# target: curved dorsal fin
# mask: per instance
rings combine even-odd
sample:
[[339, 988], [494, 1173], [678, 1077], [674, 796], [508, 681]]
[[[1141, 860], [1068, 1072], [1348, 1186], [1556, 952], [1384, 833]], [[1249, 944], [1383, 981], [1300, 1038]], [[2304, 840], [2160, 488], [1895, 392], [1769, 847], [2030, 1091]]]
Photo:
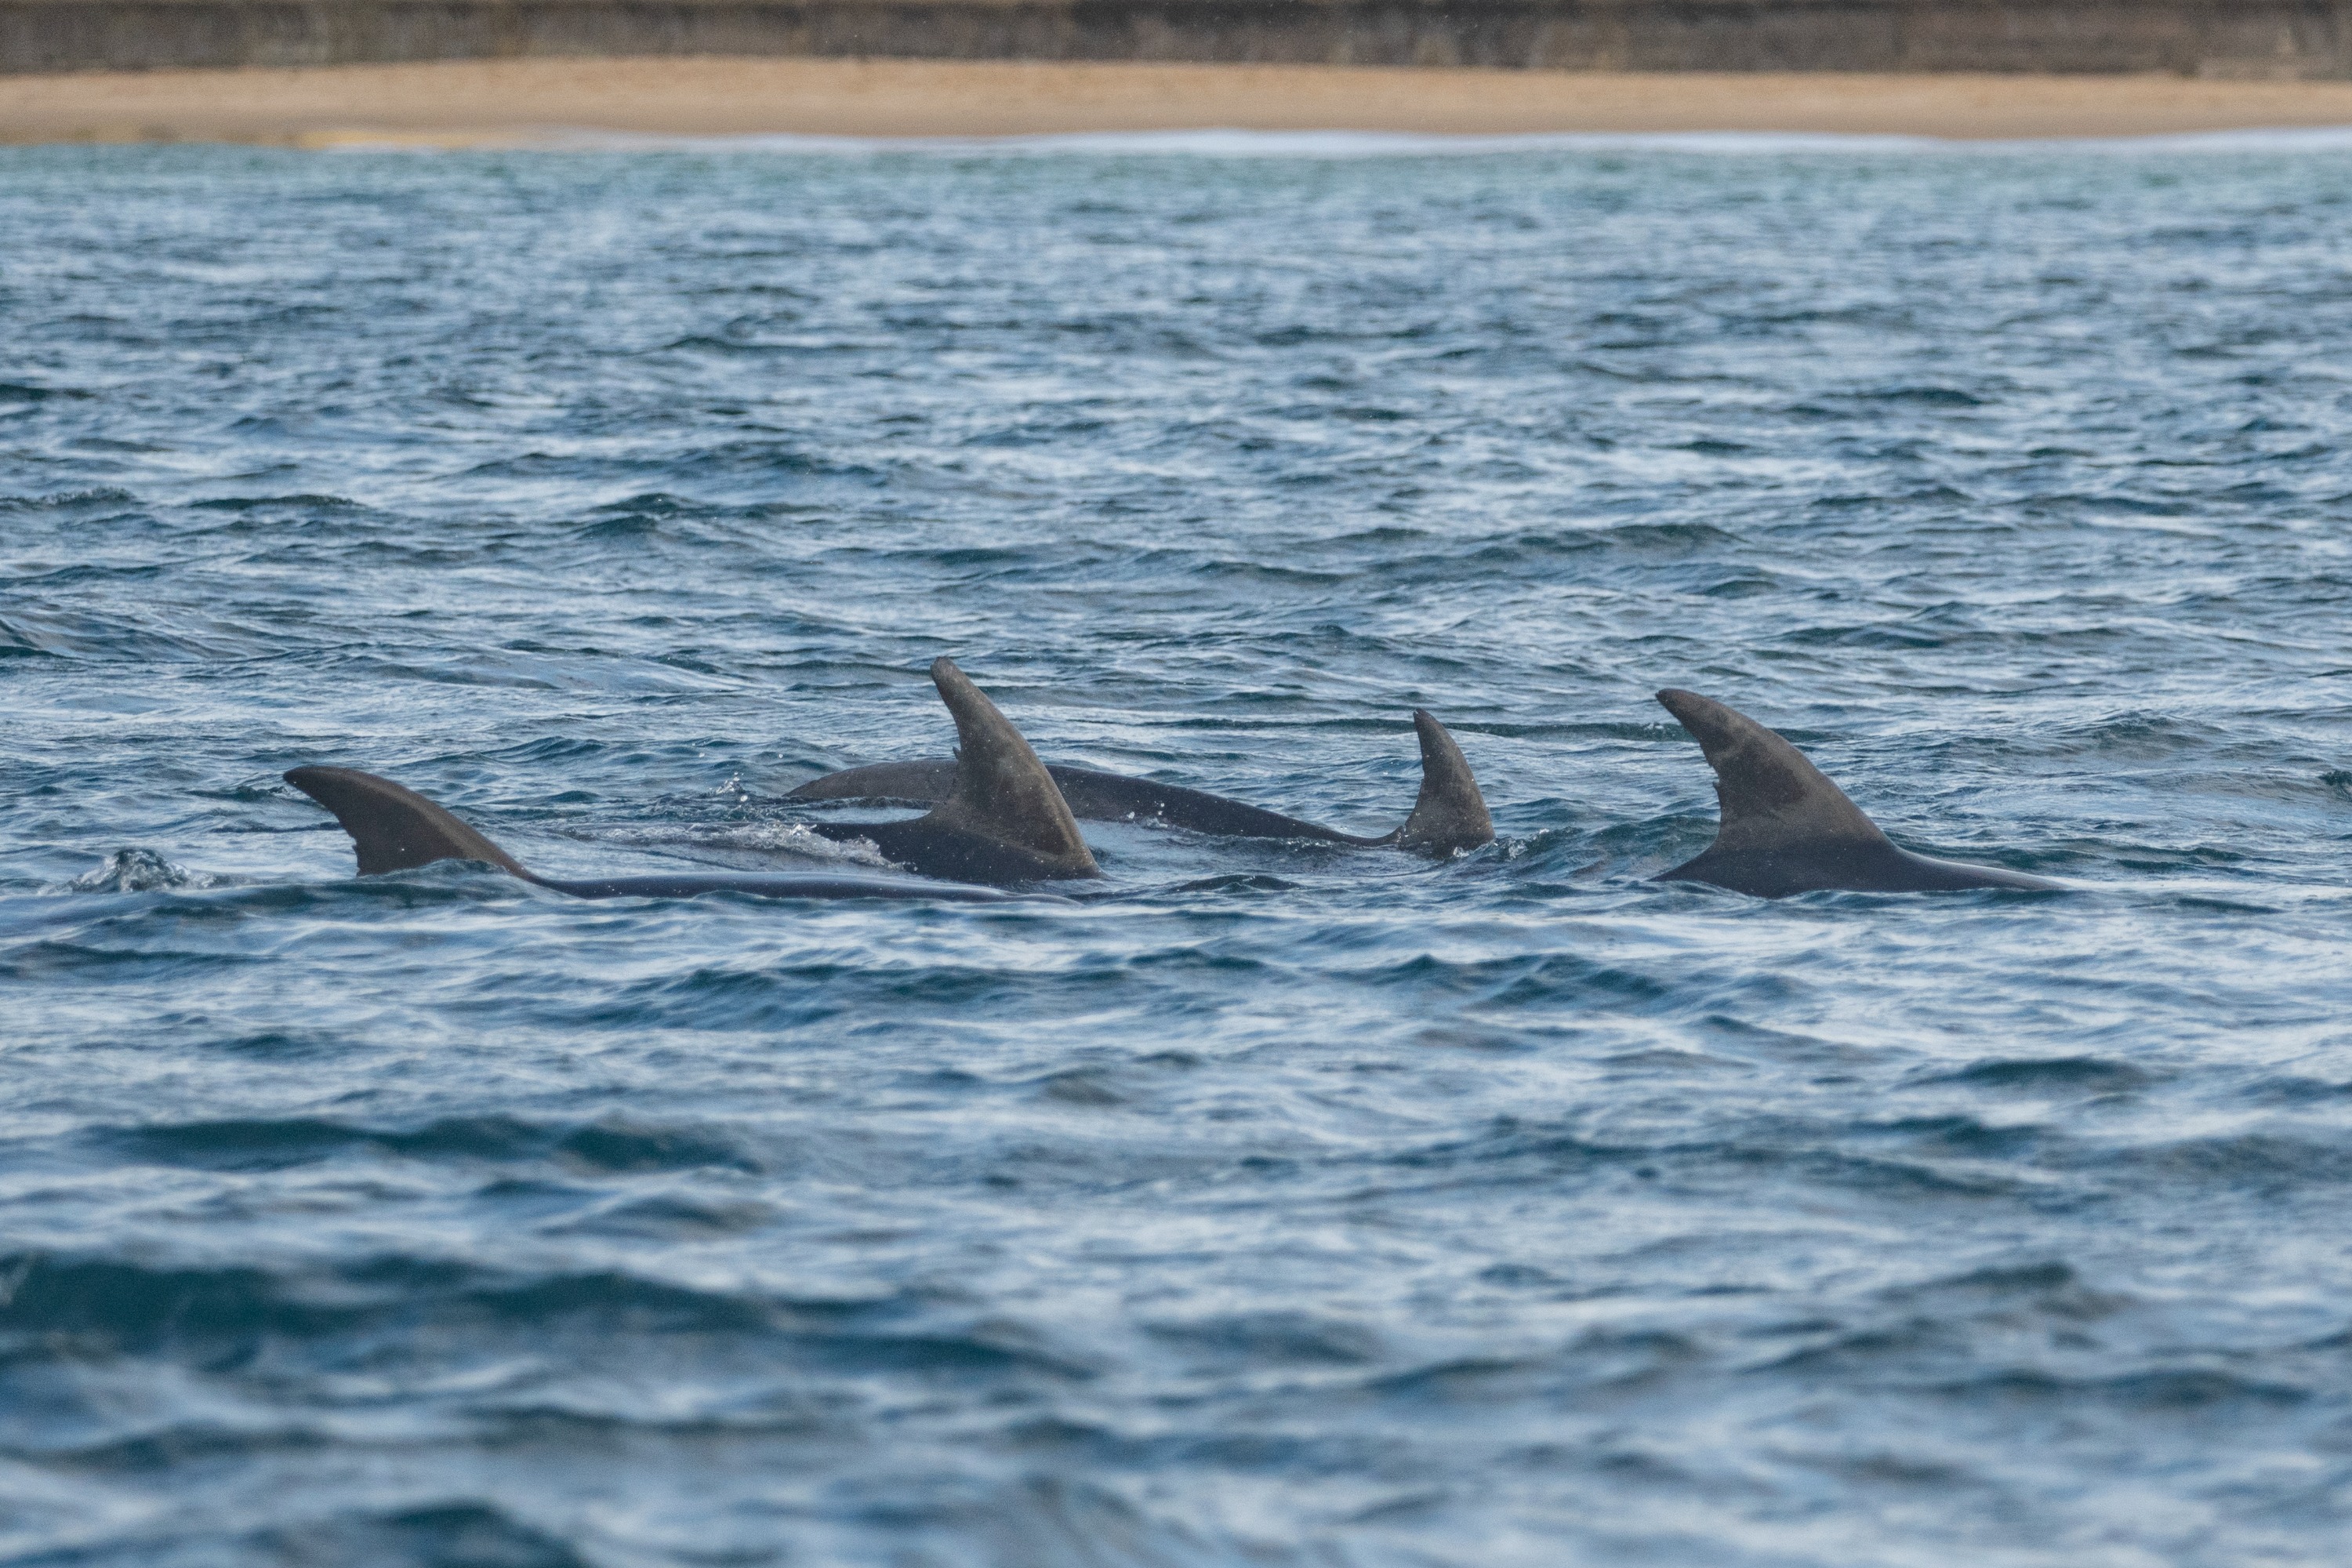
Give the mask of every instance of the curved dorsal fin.
[[941, 802], [922, 820], [1018, 848], [1043, 860], [1065, 877], [1096, 876], [1099, 870], [1058, 787], [1024, 739], [950, 659], [941, 657], [930, 668], [931, 676], [956, 724], [960, 739], [953, 784]]
[[1720, 812], [1718, 833], [1706, 856], [1771, 855], [1802, 845], [1834, 843], [1880, 845], [1888, 843], [1880, 828], [1785, 738], [1726, 705], [1686, 690], [1670, 689], [1657, 692], [1657, 699], [1698, 742], [1716, 773]]
[[1423, 774], [1415, 806], [1395, 837], [1399, 847], [1420, 853], [1440, 857], [1491, 843], [1495, 837], [1490, 815], [1465, 757], [1448, 731], [1427, 710], [1414, 710], [1413, 718], [1421, 746]]
[[389, 780], [357, 770], [306, 765], [284, 773], [285, 780], [331, 811], [353, 839], [360, 875], [374, 875], [452, 859], [483, 861], [526, 879], [531, 876], [519, 862], [445, 808]]

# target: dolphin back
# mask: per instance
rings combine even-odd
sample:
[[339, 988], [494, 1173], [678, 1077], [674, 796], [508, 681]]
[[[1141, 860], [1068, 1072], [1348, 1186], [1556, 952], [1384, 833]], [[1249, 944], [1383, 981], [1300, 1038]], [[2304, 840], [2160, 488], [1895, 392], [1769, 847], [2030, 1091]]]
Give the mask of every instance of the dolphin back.
[[[285, 780], [331, 811], [354, 841], [360, 875], [371, 876], [450, 860], [482, 861], [539, 886], [580, 898], [688, 898], [719, 891], [776, 899], [990, 900], [1003, 897], [988, 889], [841, 875], [774, 876], [677, 873], [579, 879], [540, 878], [443, 806], [389, 780], [357, 770], [307, 765], [284, 773]], [[1039, 875], [1034, 857], [997, 863], [993, 869], [1023, 871], [1023, 877], [1001, 875], [981, 880], [1028, 879]], [[980, 865], [990, 847], [976, 840], [970, 852]]]
[[1361, 842], [1328, 827], [1199, 790], [1093, 770], [1055, 765], [1048, 767], [1075, 815], [1086, 820], [1155, 822], [1171, 827], [1213, 836], [1276, 838], [1295, 838], [1347, 843]]
[[840, 900], [919, 900], [938, 902], [992, 902], [1008, 900], [1012, 896], [992, 888], [848, 876], [698, 874], [684, 873], [575, 879], [530, 879], [541, 886], [575, 897], [596, 900], [621, 898], [691, 898], [711, 893], [731, 893], [761, 898]]
[[1902, 849], [1784, 737], [1722, 703], [1685, 690], [1667, 689], [1656, 698], [1698, 742], [1716, 775], [1721, 817], [1716, 840], [1703, 854], [1660, 875], [1658, 880], [1693, 880], [1769, 899], [1817, 890], [1920, 891], [1993, 887], [2051, 889], [2062, 885], [2003, 868], [1932, 858]]
[[[1458, 745], [1432, 715], [1417, 710], [1414, 718], [1421, 742], [1423, 778], [1412, 814], [1402, 828], [1376, 837], [1357, 836], [1204, 791], [1092, 769], [1056, 764], [1045, 768], [1073, 816], [1080, 820], [1154, 822], [1165, 826], [1213, 836], [1308, 840], [1364, 847], [1394, 846], [1440, 857], [1492, 841], [1493, 828], [1482, 795]], [[936, 758], [856, 766], [808, 781], [790, 791], [789, 799], [934, 803], [945, 801], [953, 791], [959, 762]], [[817, 831], [835, 837], [856, 836], [823, 826]]]
[[283, 778], [332, 813], [353, 841], [360, 875], [375, 875], [452, 859], [485, 862], [528, 879], [530, 874], [510, 856], [445, 808], [392, 781], [354, 769], [305, 765], [286, 772]]
[[[1358, 838], [1321, 826], [1202, 791], [1136, 777], [1065, 764], [1045, 765], [1072, 815], [1080, 821], [1141, 821], [1215, 836], [1309, 839], [1356, 844], [1386, 842]], [[797, 800], [854, 800], [878, 803], [937, 804], [950, 793], [956, 764], [951, 758], [867, 764], [826, 774], [793, 788], [787, 797]]]

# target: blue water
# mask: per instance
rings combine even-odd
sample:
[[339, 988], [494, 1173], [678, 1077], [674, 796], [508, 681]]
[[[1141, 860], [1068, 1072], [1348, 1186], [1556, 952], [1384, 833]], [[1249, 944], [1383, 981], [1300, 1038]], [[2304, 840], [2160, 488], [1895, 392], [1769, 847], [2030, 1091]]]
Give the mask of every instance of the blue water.
[[[2262, 140], [2129, 147], [1565, 143], [1458, 151], [1332, 142], [318, 155], [220, 148], [10, 150], [0, 175], [0, 1560], [34, 1564], [1723, 1565], [2341, 1563], [2352, 1517], [2352, 146]], [[442, 799], [546, 872], [840, 865], [783, 795], [829, 767], [944, 751], [952, 731], [921, 669], [952, 655], [1052, 759], [1150, 774], [1365, 832], [1393, 826], [1414, 792], [1413, 705], [1448, 721], [1485, 784], [1501, 842], [1456, 862], [1090, 826], [1108, 880], [1075, 904], [583, 903], [460, 865], [359, 881], [346, 838], [278, 774], [303, 762], [374, 768]], [[2076, 893], [1748, 898], [1645, 879], [1708, 842], [1711, 776], [1650, 692], [1670, 683], [1712, 694], [1788, 732], [1903, 844], [2065, 879]]]

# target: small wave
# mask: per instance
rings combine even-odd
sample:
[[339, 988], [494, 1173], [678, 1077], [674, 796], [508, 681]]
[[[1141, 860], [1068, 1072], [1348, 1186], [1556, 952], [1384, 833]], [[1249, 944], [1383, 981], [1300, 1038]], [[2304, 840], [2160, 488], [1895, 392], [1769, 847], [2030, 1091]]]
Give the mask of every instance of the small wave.
[[1330, 1315], [1305, 1310], [1265, 1310], [1219, 1314], [1195, 1319], [1145, 1321], [1143, 1331], [1163, 1342], [1221, 1359], [1248, 1360], [1261, 1356], [1289, 1363], [1364, 1366], [1374, 1363], [1382, 1350], [1381, 1337], [1366, 1324]]
[[227, 635], [213, 640], [140, 625], [128, 620], [66, 609], [18, 610], [13, 616], [0, 617], [0, 658], [32, 656], [109, 663], [194, 663], [272, 651], [263, 633], [218, 623], [211, 629]]
[[356, 1256], [317, 1266], [175, 1266], [98, 1256], [21, 1253], [0, 1259], [0, 1283], [14, 1281], [0, 1325], [0, 1348], [57, 1338], [58, 1349], [106, 1345], [119, 1351], [180, 1342], [247, 1342], [262, 1332], [303, 1337], [338, 1333], [385, 1317], [400, 1318], [427, 1304], [447, 1320], [527, 1325], [548, 1332], [618, 1322], [674, 1331], [767, 1335], [781, 1328], [799, 1330], [809, 1341], [854, 1358], [876, 1343], [885, 1363], [923, 1351], [944, 1335], [889, 1336], [859, 1325], [875, 1303], [856, 1298], [807, 1297], [694, 1287], [607, 1268], [557, 1272], [520, 1272], [403, 1253]]
[[191, 503], [191, 510], [205, 512], [217, 511], [243, 515], [259, 512], [285, 511], [299, 519], [310, 520], [324, 514], [343, 518], [366, 518], [377, 515], [362, 503], [341, 496], [320, 491], [286, 494], [216, 496]]
[[2151, 1412], [2209, 1412], [2234, 1405], [2259, 1413], [2303, 1404], [2313, 1398], [2313, 1390], [2301, 1385], [2204, 1368], [2151, 1370], [2101, 1378], [2067, 1377], [2034, 1369], [2017, 1369], [1939, 1383], [1933, 1391], [1943, 1394], [1973, 1398], [1996, 1397], [2007, 1401], [2053, 1401], [2072, 1405], [2087, 1402], [2112, 1403], [2127, 1408]]
[[310, 1563], [370, 1563], [495, 1564], [499, 1568], [590, 1568], [590, 1561], [562, 1540], [486, 1500], [456, 1497], [443, 1501], [392, 1510], [346, 1510], [312, 1521], [278, 1525], [257, 1533], [252, 1543], [276, 1561]]
[[91, 1130], [92, 1141], [141, 1162], [207, 1169], [272, 1170], [310, 1164], [354, 1152], [375, 1152], [426, 1161], [550, 1161], [598, 1174], [719, 1168], [754, 1172], [760, 1163], [734, 1142], [706, 1130], [608, 1120], [582, 1124], [540, 1123], [505, 1116], [441, 1118], [413, 1127], [377, 1127], [320, 1119], [224, 1120]]
[[2126, 1062], [2091, 1057], [2041, 1058], [1990, 1058], [1954, 1071], [1925, 1079], [1921, 1082], [2033, 1093], [2116, 1093], [2143, 1088], [2158, 1080], [2157, 1075]]
[[2145, 1178], [2234, 1184], [2252, 1191], [2305, 1190], [2352, 1182], [2352, 1151], [2335, 1139], [2300, 1137], [2280, 1132], [2252, 1131], [2140, 1144], [2101, 1152], [2086, 1159], [2095, 1168], [2108, 1168], [2124, 1179]]
[[1898, 1286], [1881, 1292], [1881, 1299], [1910, 1311], [1932, 1302], [1947, 1313], [1990, 1312], [2006, 1318], [2021, 1308], [2071, 1321], [2087, 1321], [2109, 1316], [2129, 1304], [2126, 1297], [2088, 1288], [2074, 1267], [2053, 1258], [2042, 1261], [1985, 1267], [1914, 1285]]
[[129, 490], [111, 487], [101, 487], [37, 496], [0, 496], [0, 516], [35, 514], [48, 512], [79, 513], [100, 508], [119, 507], [137, 500]]
[[97, 395], [77, 388], [44, 386], [26, 383], [0, 382], [0, 405], [36, 405], [54, 399], [87, 400]]
[[1366, 1391], [1380, 1397], [1482, 1405], [1494, 1404], [1512, 1391], [1511, 1385], [1524, 1386], [1536, 1381], [1549, 1368], [1543, 1360], [1494, 1356], [1462, 1356], [1444, 1359], [1402, 1372], [1387, 1373], [1368, 1381]]

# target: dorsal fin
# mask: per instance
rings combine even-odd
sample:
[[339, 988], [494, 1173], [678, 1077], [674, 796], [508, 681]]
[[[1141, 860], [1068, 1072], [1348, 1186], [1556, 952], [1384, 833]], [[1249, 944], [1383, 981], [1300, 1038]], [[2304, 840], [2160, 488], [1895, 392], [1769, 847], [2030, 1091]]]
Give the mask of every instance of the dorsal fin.
[[1495, 837], [1490, 815], [1465, 757], [1448, 731], [1426, 710], [1415, 710], [1413, 719], [1421, 746], [1423, 777], [1414, 807], [1396, 837], [1399, 847], [1419, 853], [1443, 857], [1491, 843]]
[[526, 879], [531, 875], [506, 852], [443, 807], [391, 781], [358, 770], [306, 765], [286, 772], [284, 779], [331, 812], [354, 841], [360, 875], [374, 875], [452, 859], [483, 861]]
[[1717, 776], [1721, 824], [1707, 856], [1774, 855], [1805, 844], [1887, 845], [1883, 832], [1834, 784], [1783, 737], [1726, 705], [1685, 690], [1669, 689], [1657, 693], [1658, 700], [1699, 742]]
[[1100, 874], [1061, 792], [1025, 740], [950, 659], [940, 658], [929, 668], [932, 678], [958, 728], [959, 746], [952, 788], [923, 821], [1012, 847], [1040, 858], [1062, 877], [1087, 877]]
[[868, 764], [838, 771], [806, 782], [789, 792], [788, 798], [802, 800], [900, 800], [934, 805], [951, 789], [956, 767], [952, 760], [922, 759], [913, 761]]

